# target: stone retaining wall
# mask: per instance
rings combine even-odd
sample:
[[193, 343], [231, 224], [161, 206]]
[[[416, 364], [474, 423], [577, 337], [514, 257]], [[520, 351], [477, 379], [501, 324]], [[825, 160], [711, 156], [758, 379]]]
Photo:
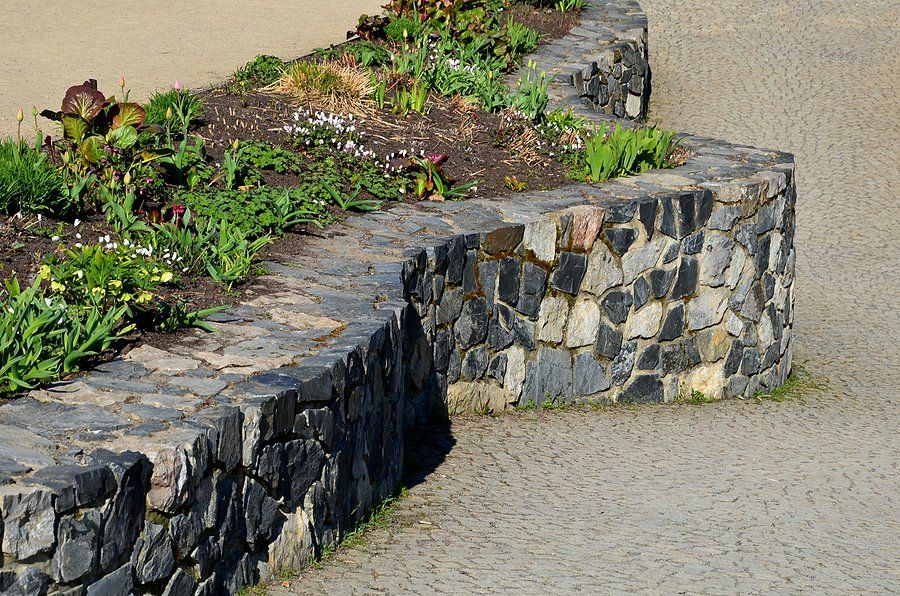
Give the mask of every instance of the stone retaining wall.
[[[780, 384], [790, 370], [794, 248], [794, 176], [791, 156], [684, 135], [679, 140], [692, 154], [683, 167], [594, 186], [580, 185], [489, 200], [394, 206], [389, 212], [351, 218], [325, 238], [310, 237], [308, 251], [289, 266], [275, 263], [241, 304], [213, 318], [218, 333], [187, 332], [165, 346], [145, 345], [76, 379], [58, 383], [0, 407], [0, 545], [4, 554], [0, 590], [3, 594], [229, 594], [281, 567], [300, 568], [336, 541], [376, 502], [398, 489], [406, 430], [429, 419], [434, 410], [498, 411], [515, 404], [576, 401], [668, 401], [695, 389], [712, 396], [748, 395]], [[595, 3], [586, 20], [605, 10], [611, 21], [575, 30], [585, 44], [543, 46], [537, 59], [558, 61], [554, 101], [594, 120], [611, 119], [569, 86], [585, 63], [603, 62], [589, 51], [643, 39], [638, 55], [646, 57], [646, 22], [633, 3], [619, 0]], [[644, 78], [640, 113], [627, 110], [628, 96], [613, 94], [611, 114], [644, 115], [649, 88]]]
[[603, 114], [640, 121], [644, 120], [648, 111], [651, 90], [647, 19], [636, 0], [594, 0], [583, 10], [579, 25], [571, 30], [569, 34], [554, 44], [543, 46], [529, 60], [535, 61], [535, 70], [547, 72], [556, 82], [575, 87], [576, 92], [585, 104]]
[[409, 298], [421, 316], [423, 351], [433, 344], [433, 367], [449, 386], [447, 401], [450, 411], [499, 411], [516, 405], [576, 402], [664, 402], [698, 391], [712, 398], [746, 396], [781, 385], [789, 372], [792, 307], [794, 182], [788, 171], [765, 171], [750, 185], [702, 184], [701, 188], [659, 197], [601, 200], [541, 216], [534, 222], [456, 238], [420, 257], [405, 279]]

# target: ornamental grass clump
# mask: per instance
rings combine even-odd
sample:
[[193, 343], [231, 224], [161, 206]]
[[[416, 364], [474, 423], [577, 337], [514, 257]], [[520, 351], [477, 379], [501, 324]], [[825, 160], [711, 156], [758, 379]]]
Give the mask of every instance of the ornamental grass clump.
[[57, 169], [51, 164], [47, 154], [18, 140], [8, 139], [0, 141], [0, 213], [10, 214], [20, 211], [50, 214], [63, 214], [69, 210], [68, 198], [64, 190], [62, 179]]
[[263, 90], [293, 96], [310, 108], [332, 112], [345, 112], [359, 115], [369, 113], [372, 108], [372, 97], [375, 90], [375, 84], [370, 74], [356, 65], [352, 59], [328, 59], [321, 62], [299, 61], [287, 66], [278, 80]]

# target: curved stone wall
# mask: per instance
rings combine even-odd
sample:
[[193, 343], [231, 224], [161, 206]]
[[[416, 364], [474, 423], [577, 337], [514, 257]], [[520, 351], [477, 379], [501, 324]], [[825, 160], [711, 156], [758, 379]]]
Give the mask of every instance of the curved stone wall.
[[[276, 264], [243, 303], [216, 317], [217, 334], [186, 333], [164, 348], [145, 345], [82, 376], [0, 406], [0, 545], [4, 554], [0, 590], [4, 594], [232, 593], [281, 567], [299, 568], [342, 537], [372, 504], [398, 489], [406, 431], [438, 410], [498, 411], [515, 404], [577, 401], [668, 401], [695, 389], [712, 396], [747, 395], [779, 385], [790, 371], [794, 254], [794, 176], [791, 156], [684, 135], [679, 142], [693, 154], [684, 166], [593, 186], [581, 185], [490, 200], [395, 206], [390, 212], [351, 218], [329, 238], [310, 238], [309, 251], [289, 267]], [[633, 2], [599, 1], [585, 16], [620, 15], [573, 31], [584, 43], [544, 46], [538, 58], [557, 62], [553, 100], [595, 120], [611, 118], [569, 85], [598, 62], [603, 49], [646, 39], [646, 22]], [[613, 94], [611, 114], [644, 115], [649, 88], [644, 78], [640, 113], [627, 110], [628, 97]]]

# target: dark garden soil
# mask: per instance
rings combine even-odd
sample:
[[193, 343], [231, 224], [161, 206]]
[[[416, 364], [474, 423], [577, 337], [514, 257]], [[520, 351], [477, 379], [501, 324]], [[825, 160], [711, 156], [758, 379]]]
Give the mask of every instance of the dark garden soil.
[[[411, 153], [440, 154], [449, 156], [442, 168], [455, 183], [478, 182], [468, 197], [492, 197], [512, 193], [505, 182], [508, 175], [525, 184], [527, 191], [554, 188], [572, 182], [566, 175], [567, 167], [548, 155], [548, 148], [538, 152], [534, 132], [522, 134], [524, 127], [504, 113], [489, 113], [461, 100], [434, 95], [429, 99], [430, 111], [425, 115], [413, 113], [406, 117], [395, 115], [388, 109], [374, 110], [357, 120], [358, 129], [365, 131], [365, 146], [381, 157], [404, 150]], [[256, 92], [235, 95], [223, 87], [199, 93], [204, 103], [204, 119], [193, 133], [203, 137], [211, 161], [219, 162], [234, 140], [259, 140], [294, 149], [284, 128], [302, 106], [282, 96]], [[98, 237], [112, 232], [100, 213], [83, 214], [81, 225], [33, 216], [12, 217], [0, 223], [0, 282], [16, 274], [23, 285], [31, 283], [44, 256], [58, 249], [61, 244], [94, 243]], [[207, 277], [182, 278], [178, 286], [164, 290], [159, 298], [184, 300], [192, 310], [238, 302], [246, 286], [227, 293], [222, 285]], [[579, 15], [516, 5], [509, 11], [516, 20], [538, 31], [544, 43], [563, 36], [577, 23]], [[292, 257], [303, 254], [308, 234], [330, 234], [329, 230], [294, 228], [261, 253], [262, 259], [290, 261]], [[281, 175], [265, 170], [265, 184], [286, 187], [295, 186], [302, 181], [294, 175]], [[148, 341], [161, 346], [175, 340], [160, 333], [143, 333], [131, 338], [130, 347]], [[344, 216], [334, 208], [335, 220]]]

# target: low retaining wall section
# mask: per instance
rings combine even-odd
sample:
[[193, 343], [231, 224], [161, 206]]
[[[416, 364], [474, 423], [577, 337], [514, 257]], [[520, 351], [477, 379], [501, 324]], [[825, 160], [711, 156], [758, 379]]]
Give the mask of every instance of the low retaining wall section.
[[[747, 396], [779, 386], [791, 371], [795, 188], [791, 156], [684, 135], [679, 142], [693, 154], [682, 167], [594, 186], [582, 185], [485, 201], [397, 206], [388, 213], [350, 219], [330, 238], [311, 238], [309, 254], [289, 267], [272, 263], [262, 289], [217, 319], [217, 334], [188, 333], [164, 348], [144, 346], [85, 375], [0, 406], [0, 513], [3, 560], [0, 589], [5, 594], [222, 594], [266, 578], [279, 568], [300, 568], [337, 541], [377, 502], [395, 492], [401, 480], [405, 431], [439, 411], [500, 411], [516, 405], [577, 402], [665, 402], [698, 390], [711, 397]], [[645, 18], [633, 1], [595, 1], [571, 36], [537, 52], [539, 67], [554, 65], [554, 101], [598, 122], [618, 115], [637, 120], [645, 115], [649, 90]]]

